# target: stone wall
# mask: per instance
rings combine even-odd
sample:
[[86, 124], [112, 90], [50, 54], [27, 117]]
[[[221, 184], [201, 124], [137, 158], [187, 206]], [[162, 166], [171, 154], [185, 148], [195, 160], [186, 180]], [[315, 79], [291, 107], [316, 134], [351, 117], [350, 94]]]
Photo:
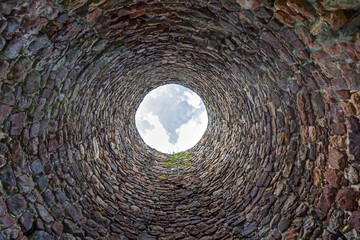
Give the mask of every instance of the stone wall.
[[[360, 4], [356, 1], [334, 0], [208, 0], [31, 0], [2, 0], [0, 6], [0, 239], [188, 239], [359, 239], [360, 235], [360, 32]], [[134, 123], [135, 112], [143, 97], [153, 89], [166, 83], [177, 83], [190, 88], [202, 97], [209, 115], [209, 126], [202, 140], [186, 153], [192, 156], [193, 167], [186, 169], [178, 176], [159, 178], [168, 170], [161, 164], [170, 157], [151, 149], [141, 140]]]

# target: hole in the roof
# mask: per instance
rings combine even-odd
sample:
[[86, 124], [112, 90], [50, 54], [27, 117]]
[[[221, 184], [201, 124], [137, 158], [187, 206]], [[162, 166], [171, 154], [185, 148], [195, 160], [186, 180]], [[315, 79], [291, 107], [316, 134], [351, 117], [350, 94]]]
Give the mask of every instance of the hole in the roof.
[[205, 132], [208, 124], [208, 115], [204, 104], [199, 95], [188, 88], [177, 84], [168, 84], [159, 87], [149, 92], [140, 104], [136, 112], [135, 121], [138, 132], [146, 144], [159, 151], [165, 153], [175, 153], [186, 150], [193, 147], [201, 138]]

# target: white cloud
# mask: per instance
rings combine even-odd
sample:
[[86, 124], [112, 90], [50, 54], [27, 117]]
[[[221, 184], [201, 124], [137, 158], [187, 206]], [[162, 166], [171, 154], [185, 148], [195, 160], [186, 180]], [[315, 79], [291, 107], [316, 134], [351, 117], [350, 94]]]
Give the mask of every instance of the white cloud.
[[135, 119], [138, 130], [145, 143], [161, 152], [169, 153], [183, 151], [192, 147], [199, 141], [206, 129], [208, 120], [206, 111], [201, 99], [197, 94], [186, 88], [175, 84], [170, 84], [155, 89], [148, 94], [140, 105], [136, 114]]

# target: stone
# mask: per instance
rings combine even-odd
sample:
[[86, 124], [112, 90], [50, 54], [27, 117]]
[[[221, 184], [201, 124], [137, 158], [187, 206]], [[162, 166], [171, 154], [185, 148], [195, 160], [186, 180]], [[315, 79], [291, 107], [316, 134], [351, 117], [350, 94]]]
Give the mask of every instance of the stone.
[[2, 52], [2, 55], [7, 58], [10, 59], [14, 59], [19, 53], [23, 46], [23, 41], [20, 36], [19, 38], [18, 36], [16, 37], [15, 37], [7, 44], [5, 48]]
[[359, 8], [359, 4], [357, 1], [339, 0], [323, 0], [322, 4], [324, 8], [330, 11], [332, 10], [341, 9], [348, 9], [352, 10], [356, 8]]
[[354, 211], [357, 205], [355, 200], [356, 198], [356, 193], [353, 189], [349, 188], [342, 188], [344, 189], [340, 189], [336, 196], [336, 201], [339, 205], [341, 209], [348, 211]]
[[356, 114], [356, 110], [354, 106], [351, 102], [342, 102], [342, 104], [341, 105], [345, 115], [348, 116], [352, 116]]
[[40, 204], [36, 204], [36, 208], [38, 213], [43, 220], [47, 223], [50, 223], [54, 221], [54, 219], [48, 211], [44, 206]]
[[0, 218], [0, 230], [6, 229], [12, 226], [16, 223], [14, 219], [8, 214], [6, 214], [1, 217]]
[[348, 117], [346, 122], [347, 126], [350, 131], [350, 132], [355, 134], [360, 133], [360, 122], [358, 118], [354, 116], [350, 117]]
[[44, 199], [48, 206], [51, 207], [55, 204], [55, 197], [50, 189], [47, 189], [43, 194]]
[[38, 177], [36, 183], [37, 181], [37, 184], [40, 189], [41, 190], [45, 189], [47, 186], [48, 188], [49, 182], [46, 176], [47, 175], [41, 175], [43, 176]]
[[346, 132], [346, 127], [344, 123], [335, 123], [330, 126], [331, 131], [331, 135], [342, 135], [346, 133], [347, 131]]
[[336, 196], [336, 188], [335, 188], [330, 185], [325, 185], [324, 188], [323, 192], [317, 205], [317, 215], [318, 215], [320, 219], [324, 219], [327, 215], [327, 214], [330, 209], [332, 204], [335, 200]]
[[49, 234], [49, 233], [42, 231], [36, 231], [32, 237], [31, 240], [54, 240], [54, 237]]
[[281, 239], [284, 240], [293, 240], [297, 239], [298, 234], [292, 229], [289, 229], [288, 231], [283, 234]]
[[38, 160], [33, 161], [31, 164], [31, 169], [33, 173], [33, 174], [37, 175], [43, 172], [43, 169], [41, 161], [37, 159]]
[[348, 165], [344, 170], [344, 176], [351, 184], [355, 184], [359, 183], [359, 174], [357, 170], [357, 169], [350, 165]]
[[316, 18], [316, 11], [312, 5], [306, 0], [289, 0], [288, 2], [287, 0], [287, 5], [292, 9], [306, 17], [307, 17], [312, 20], [315, 20]]
[[0, 124], [3, 123], [4, 120], [10, 115], [12, 108], [13, 107], [2, 105], [0, 105]]
[[314, 114], [318, 117], [324, 117], [325, 105], [323, 101], [323, 98], [321, 94], [319, 93], [312, 93], [311, 96], [311, 102], [314, 112]]
[[24, 198], [21, 194], [16, 194], [11, 197], [7, 199], [6, 203], [8, 208], [10, 212], [16, 216], [20, 215], [24, 210], [27, 206], [27, 205]]
[[237, 3], [241, 5], [240, 6], [244, 9], [254, 9], [259, 7], [260, 6], [260, 2], [257, 0], [236, 0]]
[[29, 94], [32, 94], [39, 90], [40, 86], [41, 76], [38, 72], [34, 71], [32, 71], [26, 78], [25, 82], [25, 86], [24, 91], [25, 92]]
[[355, 157], [355, 161], [360, 162], [360, 135], [357, 133], [350, 133], [349, 136], [349, 145], [348, 150], [349, 148], [349, 153], [353, 155]]
[[360, 231], [360, 212], [358, 211], [356, 211], [351, 214], [349, 222], [353, 228], [357, 230], [359, 233]]
[[341, 187], [342, 179], [343, 174], [339, 171], [340, 170], [328, 168], [325, 173], [325, 178], [328, 182], [330, 184], [334, 187], [336, 188], [340, 188]]
[[356, 110], [356, 115], [360, 115], [360, 93], [358, 92], [356, 92], [352, 94], [351, 97], [351, 101]]
[[32, 228], [33, 224], [33, 215], [30, 211], [26, 211], [20, 218], [20, 222], [22, 226], [24, 232], [27, 232]]
[[83, 217], [82, 214], [81, 209], [78, 205], [74, 204], [75, 205], [71, 205], [67, 208], [67, 212], [75, 222], [77, 222]]
[[56, 221], [52, 226], [51, 228], [53, 232], [59, 236], [62, 234], [63, 230], [63, 225], [60, 221]]
[[338, 149], [342, 148], [344, 149], [346, 145], [346, 136], [331, 136], [330, 139], [330, 146], [334, 147], [332, 148], [336, 148]]
[[14, 172], [11, 167], [10, 164], [8, 164], [3, 168], [1, 170], [1, 178], [2, 184], [6, 190], [8, 190], [17, 185], [16, 184], [15, 176]]
[[25, 113], [16, 113], [11, 116], [11, 120], [12, 124], [11, 126], [11, 130], [10, 134], [16, 136], [20, 135], [21, 131], [22, 131], [26, 115]]
[[0, 196], [0, 216], [3, 216], [6, 210], [6, 206], [2, 198]]
[[338, 10], [334, 11], [319, 11], [320, 14], [322, 18], [323, 19], [327, 22], [328, 22], [331, 27], [333, 30], [337, 30], [344, 26], [349, 20], [344, 11], [342, 10]]
[[31, 124], [29, 134], [30, 132], [30, 138], [32, 138], [36, 136], [38, 136], [38, 134], [40, 130], [40, 123], [38, 122], [36, 123]]
[[334, 148], [330, 148], [328, 160], [329, 165], [333, 168], [341, 170], [343, 170], [347, 164], [347, 157], [345, 152], [341, 151], [338, 150]]
[[279, 222], [278, 229], [281, 233], [285, 232], [287, 230], [291, 223], [289, 220], [290, 219], [285, 218], [283, 219]]

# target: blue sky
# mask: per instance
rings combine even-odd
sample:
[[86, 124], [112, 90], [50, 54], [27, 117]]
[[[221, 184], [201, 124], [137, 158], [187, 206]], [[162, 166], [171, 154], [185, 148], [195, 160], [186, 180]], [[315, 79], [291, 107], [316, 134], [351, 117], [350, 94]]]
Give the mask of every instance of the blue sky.
[[206, 129], [208, 121], [207, 114], [205, 107], [199, 96], [188, 88], [175, 84], [169, 84], [156, 88], [147, 94], [137, 110], [135, 118], [136, 125], [139, 132], [145, 143], [161, 152], [168, 153], [183, 151], [192, 147], [199, 141]]

